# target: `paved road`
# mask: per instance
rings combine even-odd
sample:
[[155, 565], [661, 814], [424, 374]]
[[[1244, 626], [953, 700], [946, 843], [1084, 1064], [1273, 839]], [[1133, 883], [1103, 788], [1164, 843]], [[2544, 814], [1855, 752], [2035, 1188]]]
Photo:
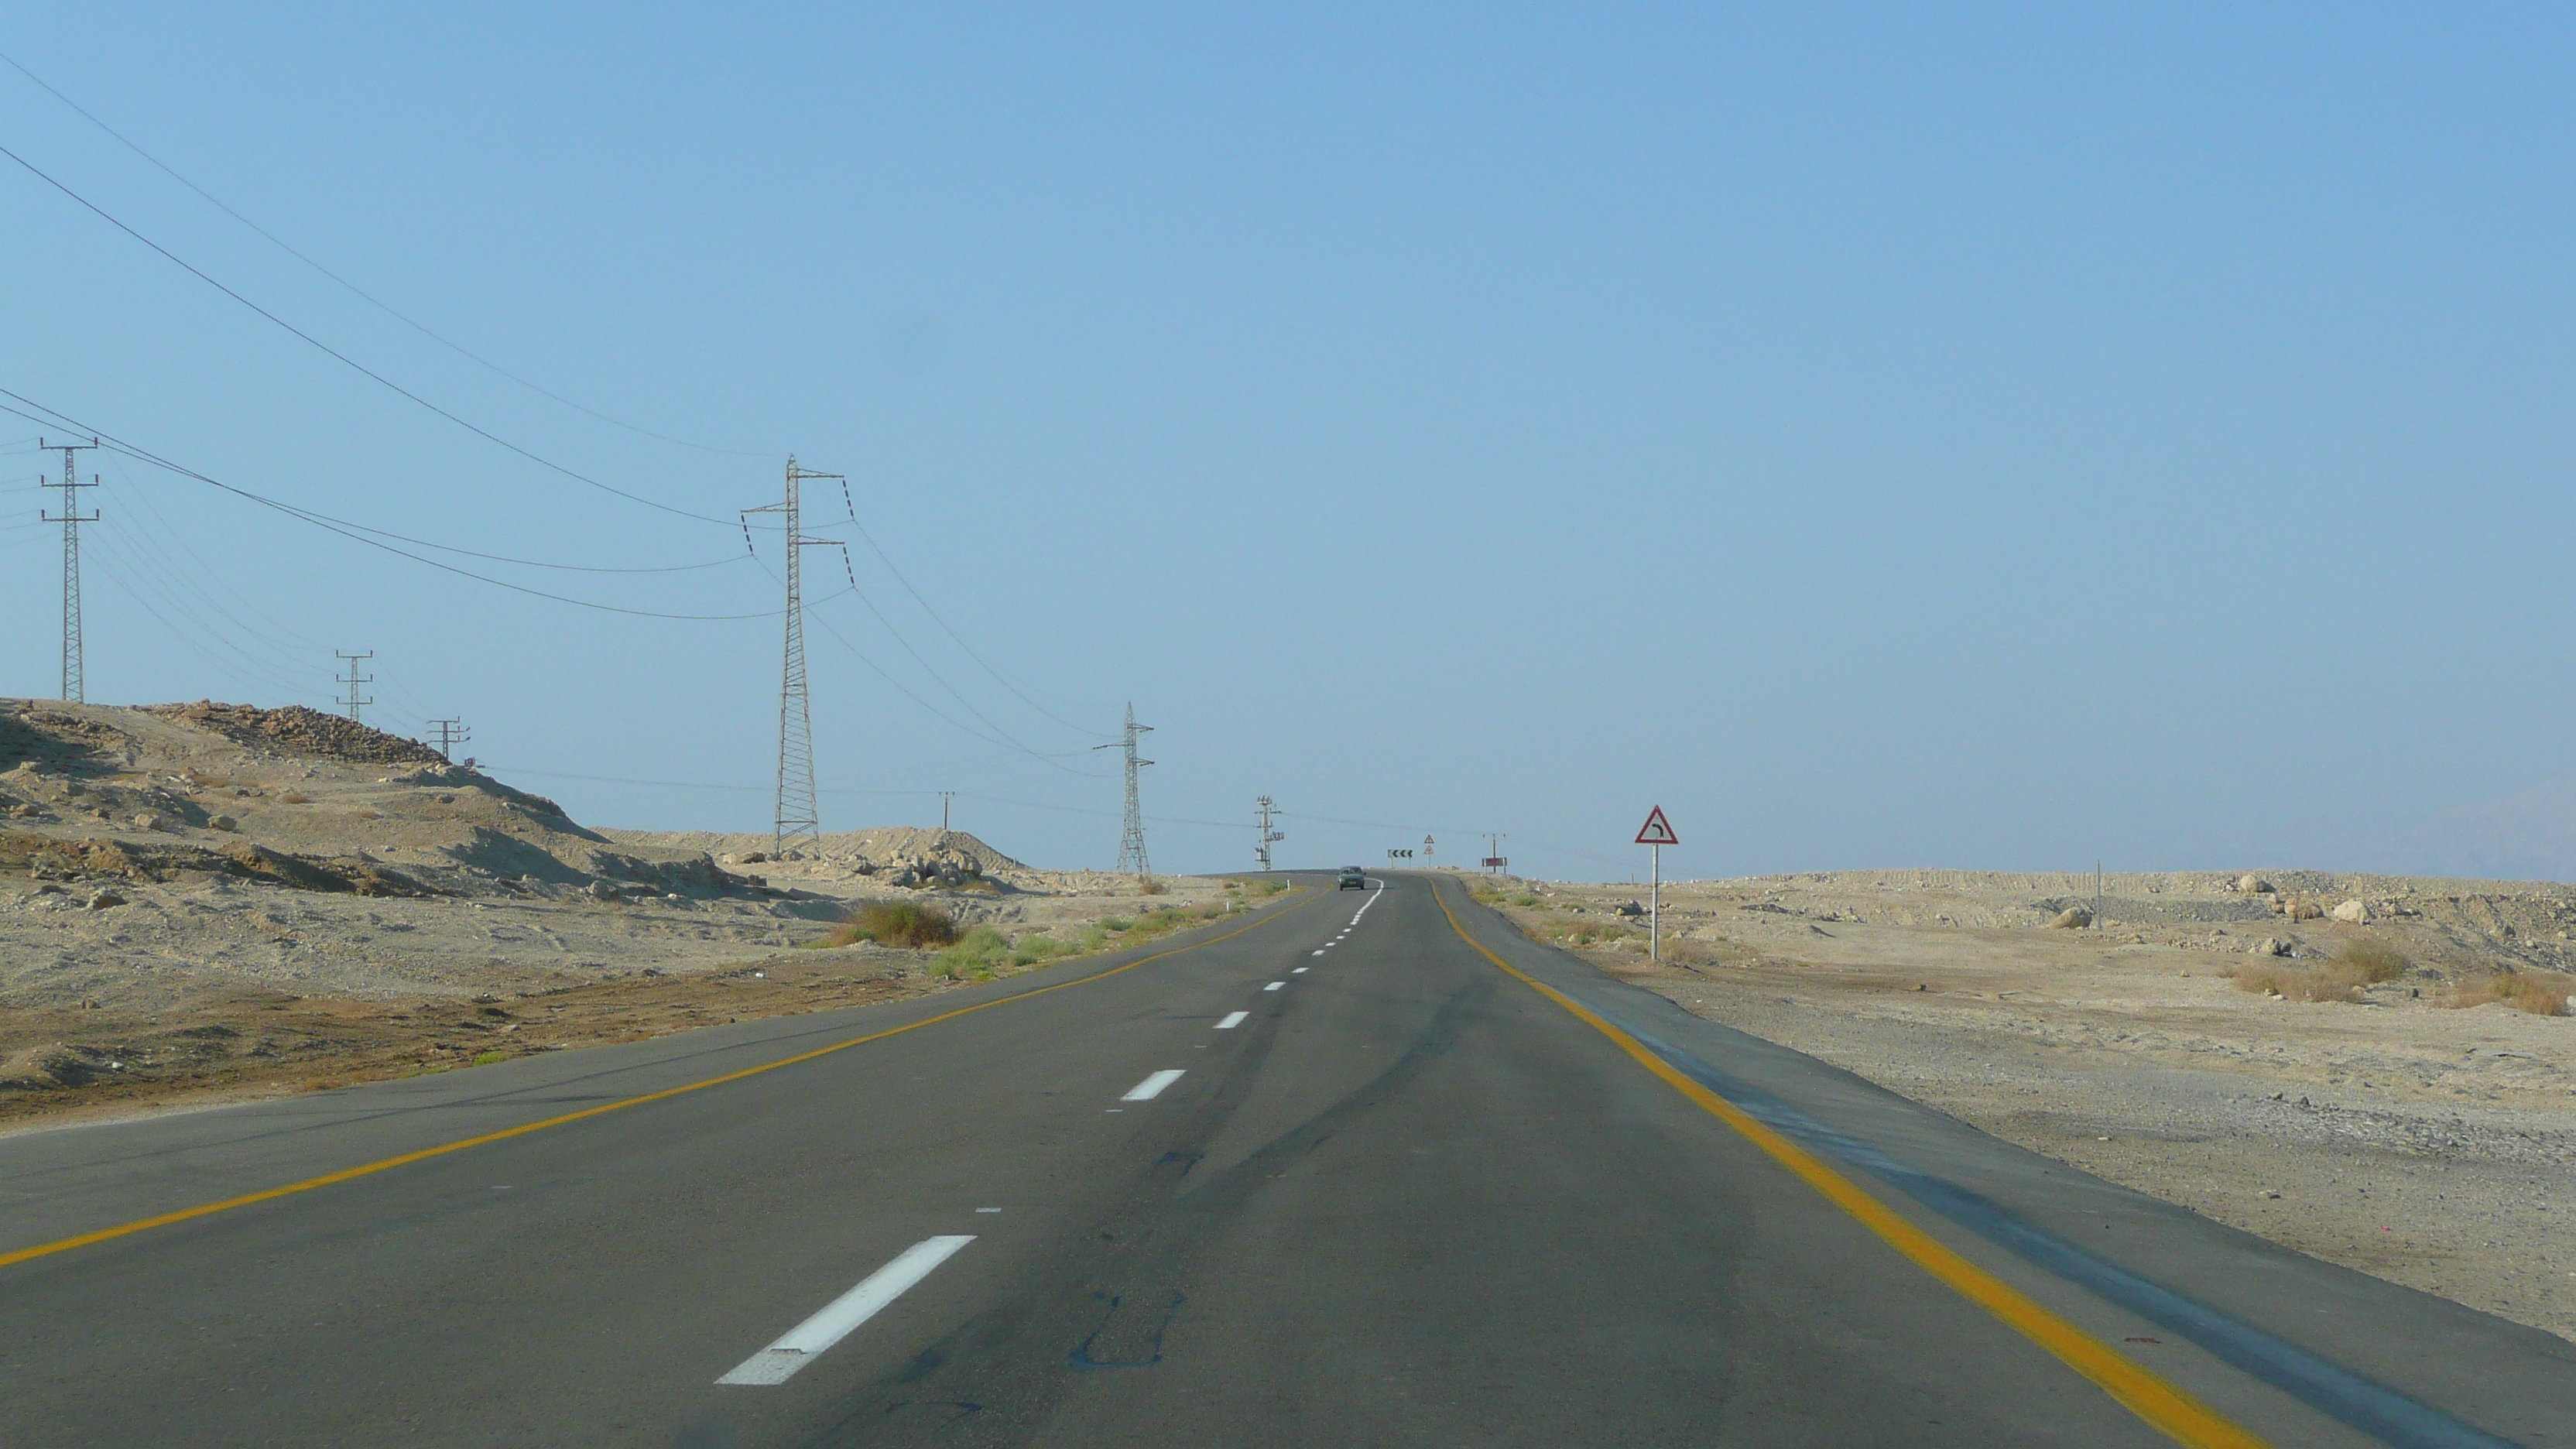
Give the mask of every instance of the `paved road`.
[[[2004, 1145], [1811, 1060], [1707, 1023], [1515, 936], [1450, 883], [1400, 875], [1367, 896], [1324, 889], [1160, 947], [905, 1004], [737, 1026], [255, 1106], [0, 1140], [0, 1444], [39, 1445], [2364, 1445], [2576, 1445], [2576, 1354], [2566, 1342], [2299, 1257]], [[341, 1179], [29, 1257], [24, 1250], [341, 1173]]]

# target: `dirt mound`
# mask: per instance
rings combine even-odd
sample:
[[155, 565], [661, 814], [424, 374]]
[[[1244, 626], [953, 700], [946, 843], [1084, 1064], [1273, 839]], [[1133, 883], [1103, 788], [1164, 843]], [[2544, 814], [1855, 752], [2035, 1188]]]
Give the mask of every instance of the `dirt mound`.
[[122, 753], [133, 741], [111, 725], [62, 710], [51, 710], [29, 703], [22, 703], [0, 716], [0, 771], [26, 763], [59, 770], [102, 753]]
[[201, 701], [191, 704], [146, 707], [146, 713], [220, 735], [239, 744], [274, 749], [322, 759], [387, 764], [445, 764], [445, 758], [425, 744], [381, 732], [356, 721], [298, 706], [270, 709]]
[[[818, 841], [821, 860], [837, 864], [891, 866], [899, 862], [946, 860], [972, 864], [980, 871], [1031, 869], [1025, 863], [1009, 857], [968, 832], [916, 827], [879, 827], [863, 830], [822, 834]], [[668, 832], [602, 829], [600, 833], [621, 844], [737, 855], [770, 853], [774, 838], [767, 834], [704, 832]]]
[[293, 855], [240, 841], [215, 851], [189, 846], [152, 846], [106, 840], [61, 840], [29, 832], [0, 832], [0, 872], [22, 872], [39, 881], [83, 881], [106, 877], [163, 882], [186, 870], [225, 875], [299, 890], [372, 896], [431, 897], [442, 893], [363, 857], [319, 858]]

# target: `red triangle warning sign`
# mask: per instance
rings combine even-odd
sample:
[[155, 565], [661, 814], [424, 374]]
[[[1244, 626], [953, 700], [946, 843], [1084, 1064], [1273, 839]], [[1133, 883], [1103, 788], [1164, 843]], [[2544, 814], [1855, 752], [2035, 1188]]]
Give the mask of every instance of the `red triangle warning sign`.
[[1659, 805], [1652, 809], [1647, 820], [1636, 837], [1636, 843], [1653, 845], [1678, 844], [1678, 840]]

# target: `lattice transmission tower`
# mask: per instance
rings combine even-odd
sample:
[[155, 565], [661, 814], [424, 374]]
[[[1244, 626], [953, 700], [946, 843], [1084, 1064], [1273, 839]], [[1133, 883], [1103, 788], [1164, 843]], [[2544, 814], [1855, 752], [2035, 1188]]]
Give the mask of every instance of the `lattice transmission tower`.
[[819, 821], [801, 594], [801, 548], [809, 546], [838, 546], [838, 541], [806, 537], [801, 528], [801, 482], [811, 479], [842, 480], [844, 476], [802, 469], [791, 454], [786, 463], [784, 501], [745, 512], [783, 514], [785, 606], [784, 643], [773, 853], [783, 858], [792, 843], [811, 853], [819, 849]]
[[1138, 770], [1155, 762], [1138, 758], [1137, 749], [1139, 736], [1154, 727], [1137, 724], [1131, 701], [1126, 710], [1123, 741], [1120, 745], [1099, 745], [1095, 749], [1124, 748], [1125, 802], [1124, 823], [1117, 870], [1130, 871], [1140, 877], [1150, 877], [1150, 866], [1147, 854], [1138, 789]]
[[362, 707], [375, 701], [370, 697], [362, 697], [359, 692], [362, 685], [374, 682], [375, 677], [360, 674], [358, 664], [375, 656], [371, 650], [358, 653], [336, 651], [334, 656], [348, 664], [349, 672], [344, 676], [336, 676], [336, 682], [349, 686], [345, 704], [347, 716], [352, 722], [361, 722]]
[[64, 490], [66, 511], [58, 520], [40, 510], [40, 521], [59, 521], [63, 526], [61, 699], [76, 703], [85, 702], [82, 605], [78, 525], [84, 521], [99, 521], [95, 511], [83, 519], [77, 504], [77, 489], [98, 486], [95, 474], [88, 484], [76, 480], [74, 455], [78, 451], [96, 449], [97, 439], [86, 445], [49, 445], [39, 438], [39, 447], [63, 453], [62, 481], [43, 485]]

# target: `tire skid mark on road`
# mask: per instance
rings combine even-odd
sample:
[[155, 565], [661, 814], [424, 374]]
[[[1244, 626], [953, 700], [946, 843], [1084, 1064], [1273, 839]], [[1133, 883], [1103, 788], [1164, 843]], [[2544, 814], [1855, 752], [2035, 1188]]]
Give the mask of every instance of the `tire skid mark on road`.
[[[808, 1442], [899, 1449], [958, 1444], [962, 1421], [973, 1420], [978, 1443], [1019, 1443], [1052, 1412], [1071, 1376], [1030, 1373], [1031, 1365], [1058, 1363], [1072, 1371], [1150, 1372], [1161, 1360], [1161, 1343], [1186, 1307], [1197, 1259], [1272, 1181], [1394, 1099], [1454, 1046], [1464, 1026], [1489, 1007], [1499, 988], [1491, 975], [1472, 974], [1433, 1013], [1396, 1061], [1327, 1107], [1209, 1177], [1191, 1180], [1203, 1153], [1195, 1146], [1177, 1146], [1143, 1168], [1110, 1207], [1064, 1238], [1039, 1271], [922, 1350], [909, 1365], [852, 1397], [845, 1412]], [[1161, 1121], [1174, 1144], [1214, 1141], [1228, 1124], [1275, 1042], [1276, 1016], [1257, 1021], [1229, 1075]]]
[[1319, 894], [1264, 914], [1234, 931], [1148, 955], [1086, 976], [1021, 991], [736, 1071], [382, 1159], [276, 1187], [108, 1227], [50, 1242], [0, 1253], [1, 1268], [359, 1179], [400, 1167], [736, 1082], [940, 1023], [1113, 977], [1153, 962], [1230, 940], [1321, 899]]

